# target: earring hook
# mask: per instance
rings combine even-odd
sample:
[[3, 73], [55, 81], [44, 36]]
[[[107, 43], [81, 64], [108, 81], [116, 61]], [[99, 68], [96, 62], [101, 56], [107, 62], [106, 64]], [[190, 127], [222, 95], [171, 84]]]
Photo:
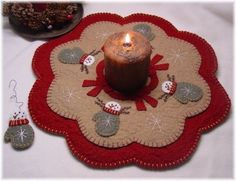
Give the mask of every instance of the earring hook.
[[15, 83], [14, 86], [13, 90], [15, 91], [16, 86], [17, 84], [16, 80], [12, 79], [9, 83], [9, 87], [8, 85], [9, 89], [11, 87], [11, 83], [14, 82]]
[[9, 82], [9, 83], [8, 87], [11, 88], [11, 83], [14, 82], [14, 86], [13, 89], [14, 95], [11, 96], [10, 99], [13, 98], [15, 98], [15, 102], [16, 104], [20, 104], [18, 107], [19, 110], [21, 110], [21, 106], [22, 107], [24, 103], [22, 102], [18, 102], [17, 92], [16, 91], [17, 81], [13, 79]]

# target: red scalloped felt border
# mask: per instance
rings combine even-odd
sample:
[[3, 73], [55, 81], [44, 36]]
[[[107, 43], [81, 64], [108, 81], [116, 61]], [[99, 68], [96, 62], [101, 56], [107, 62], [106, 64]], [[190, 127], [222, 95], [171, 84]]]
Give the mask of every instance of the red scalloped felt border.
[[[194, 34], [187, 32], [179, 31], [170, 23], [162, 18], [156, 16], [143, 14], [133, 14], [124, 18], [116, 14], [104, 13], [97, 13], [85, 17], [74, 30], [67, 34], [42, 45], [36, 51], [33, 58], [32, 66], [37, 78], [29, 95], [29, 100], [28, 105], [31, 116], [35, 124], [40, 128], [51, 133], [64, 136], [71, 151], [74, 156], [89, 166], [97, 168], [115, 168], [127, 165], [134, 164], [142, 168], [155, 169], [164, 169], [177, 166], [188, 160], [195, 150], [200, 139], [201, 134], [212, 129], [217, 125], [223, 122], [229, 112], [231, 104], [228, 95], [220, 84], [215, 76], [217, 68], [217, 60], [214, 52], [212, 48], [205, 40]], [[194, 45], [200, 53], [202, 59], [202, 63], [199, 70], [199, 74], [206, 80], [210, 87], [211, 91], [211, 102], [208, 108], [202, 113], [186, 120], [184, 131], [178, 140], [171, 144], [160, 148], [152, 148], [137, 143], [133, 143], [122, 148], [110, 149], [96, 145], [88, 141], [81, 132], [77, 121], [62, 117], [52, 111], [47, 104], [46, 99], [48, 89], [54, 77], [53, 73], [51, 69], [49, 59], [51, 51], [57, 46], [70, 40], [79, 39], [82, 31], [89, 25], [100, 21], [105, 21], [117, 23], [122, 25], [133, 22], [148, 22], [160, 27], [170, 36], [182, 39]]]

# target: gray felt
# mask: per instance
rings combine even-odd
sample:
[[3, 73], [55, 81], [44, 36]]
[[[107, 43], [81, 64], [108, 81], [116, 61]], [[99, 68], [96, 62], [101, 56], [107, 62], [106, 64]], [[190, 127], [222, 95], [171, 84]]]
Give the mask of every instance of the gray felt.
[[101, 136], [107, 137], [110, 136], [114, 135], [118, 131], [119, 127], [120, 120], [118, 115], [113, 115], [109, 113], [102, 111], [97, 113], [96, 113], [93, 118], [94, 121], [96, 121], [96, 126], [95, 124], [96, 130], [96, 132]]
[[183, 82], [179, 82], [178, 84], [177, 82], [177, 88], [175, 94], [174, 92], [174, 97], [180, 102], [184, 104], [188, 103], [188, 101], [194, 102], [200, 100], [202, 98], [203, 94], [202, 89], [199, 87], [190, 83]]
[[69, 49], [70, 48], [62, 49], [60, 52], [58, 56], [58, 58], [62, 63], [69, 64], [78, 64], [80, 60], [81, 57], [85, 54], [80, 48], [76, 47], [75, 48]]
[[146, 24], [137, 24], [139, 25], [135, 25], [133, 28], [133, 30], [140, 33], [144, 36], [150, 41], [154, 39], [155, 37], [155, 36], [152, 32], [151, 27]]
[[27, 124], [28, 125], [23, 125], [11, 127], [9, 127], [5, 133], [4, 138], [5, 141], [7, 142], [11, 142], [13, 148], [18, 149], [24, 149], [30, 147], [32, 145], [34, 138], [34, 132], [31, 126]]

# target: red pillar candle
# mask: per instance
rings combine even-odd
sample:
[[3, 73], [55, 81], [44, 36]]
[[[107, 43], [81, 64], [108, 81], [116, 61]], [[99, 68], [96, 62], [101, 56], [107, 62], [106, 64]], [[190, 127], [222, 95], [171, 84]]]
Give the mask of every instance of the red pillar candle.
[[125, 94], [131, 94], [135, 92], [146, 84], [148, 76], [148, 70], [150, 63], [150, 58], [152, 51], [151, 45], [147, 39], [139, 33], [132, 31], [128, 31], [126, 32], [122, 32], [116, 33], [110, 36], [105, 43], [103, 49], [104, 53], [105, 69], [105, 76], [106, 80], [111, 87], [116, 90]]

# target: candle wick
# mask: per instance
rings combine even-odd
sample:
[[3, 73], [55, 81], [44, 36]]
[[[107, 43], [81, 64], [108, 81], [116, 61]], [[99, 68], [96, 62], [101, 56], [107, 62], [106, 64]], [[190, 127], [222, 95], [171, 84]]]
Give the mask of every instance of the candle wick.
[[126, 42], [122, 44], [124, 45], [122, 46], [127, 47], [131, 47], [131, 43]]

